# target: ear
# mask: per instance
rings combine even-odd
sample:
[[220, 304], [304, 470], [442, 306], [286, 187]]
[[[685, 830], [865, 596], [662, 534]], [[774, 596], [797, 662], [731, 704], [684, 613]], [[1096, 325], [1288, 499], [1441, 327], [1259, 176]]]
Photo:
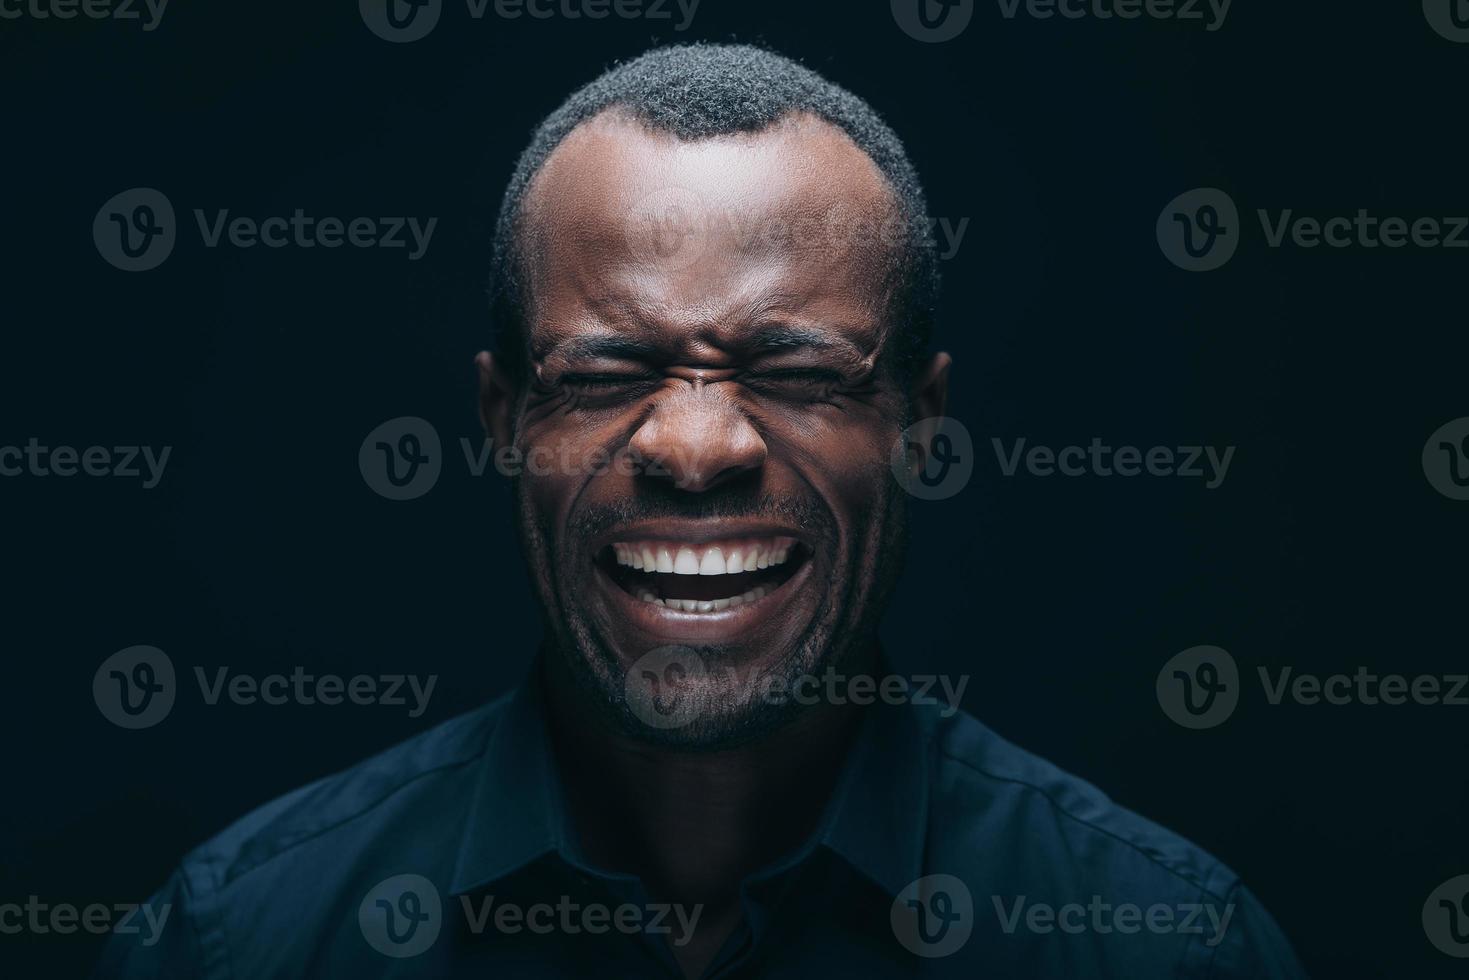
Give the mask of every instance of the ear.
[[914, 377], [910, 397], [913, 408], [913, 422], [944, 415], [947, 402], [948, 375], [952, 359], [946, 352], [938, 352], [917, 371]]
[[513, 430], [513, 415], [516, 397], [516, 387], [488, 351], [481, 351], [475, 358], [478, 374], [478, 395], [480, 420], [486, 435], [497, 449], [512, 444]]

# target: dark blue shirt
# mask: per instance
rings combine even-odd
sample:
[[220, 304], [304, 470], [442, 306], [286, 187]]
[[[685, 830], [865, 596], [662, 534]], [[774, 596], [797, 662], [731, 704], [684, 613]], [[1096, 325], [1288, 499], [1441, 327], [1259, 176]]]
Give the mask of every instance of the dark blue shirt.
[[[1099, 790], [1010, 745], [964, 713], [911, 705], [870, 707], [817, 831], [803, 847], [741, 884], [744, 919], [705, 973], [705, 977], [948, 976], [971, 978], [1280, 978], [1305, 976], [1277, 925], [1228, 868], [1193, 845], [1110, 802]], [[98, 977], [260, 980], [291, 977], [679, 977], [670, 946], [688, 935], [696, 910], [663, 905], [633, 876], [605, 872], [587, 862], [571, 833], [537, 684], [531, 682], [494, 703], [448, 722], [369, 760], [269, 803], [192, 852], [150, 903], [155, 916], [169, 906], [163, 929], [114, 935], [98, 967]]]

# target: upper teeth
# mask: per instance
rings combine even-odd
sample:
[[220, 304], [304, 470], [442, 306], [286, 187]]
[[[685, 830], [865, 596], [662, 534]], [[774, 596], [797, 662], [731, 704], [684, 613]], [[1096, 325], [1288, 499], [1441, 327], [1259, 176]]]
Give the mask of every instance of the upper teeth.
[[686, 575], [717, 575], [742, 573], [779, 565], [787, 561], [796, 539], [788, 537], [739, 540], [694, 545], [662, 541], [614, 542], [613, 547], [618, 564], [645, 571]]

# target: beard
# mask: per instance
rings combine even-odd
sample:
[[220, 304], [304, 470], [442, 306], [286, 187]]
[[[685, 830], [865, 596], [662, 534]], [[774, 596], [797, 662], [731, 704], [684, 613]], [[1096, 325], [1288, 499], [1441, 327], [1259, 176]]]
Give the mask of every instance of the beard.
[[[569, 517], [563, 543], [536, 514], [518, 479], [514, 490], [521, 544], [543, 612], [542, 658], [548, 684], [615, 731], [649, 744], [689, 751], [716, 751], [759, 740], [784, 727], [812, 707], [788, 696], [800, 679], [830, 670], [849, 675], [872, 670], [876, 662], [876, 629], [900, 573], [907, 532], [907, 500], [884, 469], [875, 475], [873, 506], [853, 516], [845, 558], [834, 514], [820, 499], [790, 495], [758, 495], [729, 490], [697, 498], [661, 485], [640, 489], [636, 498], [582, 506]], [[586, 543], [606, 531], [636, 521], [669, 517], [717, 520], [721, 518], [767, 519], [810, 530], [830, 584], [800, 635], [782, 641], [779, 651], [727, 644], [669, 645], [634, 659], [614, 647], [577, 600], [576, 576], [564, 572], [589, 558]]]

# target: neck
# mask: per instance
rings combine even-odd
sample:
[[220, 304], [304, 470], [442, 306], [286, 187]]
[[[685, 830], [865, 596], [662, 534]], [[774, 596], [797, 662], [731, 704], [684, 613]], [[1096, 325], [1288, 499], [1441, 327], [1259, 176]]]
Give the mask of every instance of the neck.
[[635, 873], [659, 900], [718, 909], [736, 901], [742, 879], [799, 846], [813, 831], [831, 794], [861, 712], [850, 705], [814, 705], [762, 739], [722, 750], [692, 750], [646, 743], [616, 728], [603, 712], [578, 703], [577, 686], [555, 676], [555, 652], [544, 658], [553, 742], [574, 827], [588, 859], [610, 870]]

